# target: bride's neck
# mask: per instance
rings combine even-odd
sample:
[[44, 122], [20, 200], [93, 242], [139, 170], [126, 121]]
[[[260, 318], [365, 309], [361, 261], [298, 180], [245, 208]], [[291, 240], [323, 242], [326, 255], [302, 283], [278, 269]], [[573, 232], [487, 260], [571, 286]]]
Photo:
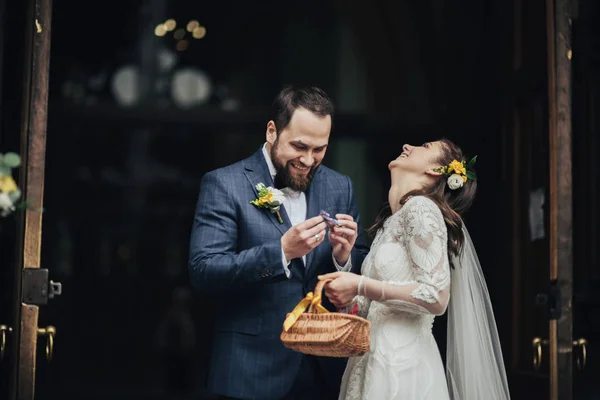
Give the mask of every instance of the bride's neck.
[[391, 186], [388, 193], [388, 201], [391, 208], [392, 214], [399, 210], [401, 207], [400, 200], [409, 192], [421, 189], [423, 185], [415, 179], [410, 179], [407, 173], [404, 177], [399, 176], [395, 174], [392, 174], [391, 178]]

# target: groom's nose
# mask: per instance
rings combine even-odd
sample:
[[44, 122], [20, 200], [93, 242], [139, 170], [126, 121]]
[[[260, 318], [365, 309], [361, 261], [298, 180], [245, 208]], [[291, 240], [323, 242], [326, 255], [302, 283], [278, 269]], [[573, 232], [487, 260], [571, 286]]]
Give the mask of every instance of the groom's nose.
[[410, 153], [412, 146], [411, 146], [408, 144], [404, 144], [403, 147], [403, 151], [409, 153]]
[[300, 157], [300, 162], [306, 167], [310, 167], [313, 165], [314, 161], [314, 156], [310, 153], [306, 153], [306, 154]]

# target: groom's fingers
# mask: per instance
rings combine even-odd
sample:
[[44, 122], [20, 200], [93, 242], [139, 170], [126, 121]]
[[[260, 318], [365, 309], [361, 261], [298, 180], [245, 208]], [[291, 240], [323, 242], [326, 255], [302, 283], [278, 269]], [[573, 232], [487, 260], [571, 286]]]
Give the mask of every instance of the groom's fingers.
[[353, 237], [356, 233], [355, 229], [340, 227], [335, 227], [334, 229], [333, 227], [333, 232], [337, 235], [344, 237]]
[[321, 223], [325, 224], [324, 222], [324, 218], [321, 216], [317, 216], [306, 220], [296, 226], [302, 230], [306, 230], [314, 227], [320, 224]]
[[336, 218], [339, 222], [340, 224], [339, 225], [343, 227], [346, 227], [355, 230], [359, 229], [357, 224], [354, 220], [353, 217], [345, 214], [336, 214]]
[[322, 243], [327, 233], [326, 230], [327, 225], [321, 215], [307, 220], [290, 228], [281, 238], [281, 243], [285, 256], [288, 260], [304, 256], [314, 249], [314, 248]]
[[352, 220], [347, 220], [339, 219], [338, 222], [339, 222], [338, 226], [340, 227], [344, 227], [352, 229], [357, 229], [357, 225], [358, 226], [356, 222]]
[[353, 217], [351, 215], [339, 213], [335, 215], [335, 218], [339, 220], [352, 221], [354, 221]]
[[352, 246], [349, 240], [343, 236], [339, 234], [331, 232], [330, 235], [331, 240], [334, 241], [334, 245], [340, 245], [342, 246], [347, 250], [349, 246], [351, 248]]
[[321, 222], [311, 228], [305, 230], [303, 234], [301, 234], [302, 238], [305, 239], [309, 239], [318, 235], [321, 240], [324, 236], [325, 234], [326, 226], [327, 226], [325, 222]]

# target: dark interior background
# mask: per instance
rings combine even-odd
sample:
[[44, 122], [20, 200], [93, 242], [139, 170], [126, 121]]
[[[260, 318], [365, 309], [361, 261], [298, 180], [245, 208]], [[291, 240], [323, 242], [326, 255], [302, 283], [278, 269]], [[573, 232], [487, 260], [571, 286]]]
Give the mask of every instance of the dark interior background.
[[[500, 0], [374, 0], [370, 2], [325, 0], [244, 2], [231, 0], [206, 2], [169, 0], [87, 2], [64, 0], [54, 1], [42, 262], [54, 281], [62, 281], [64, 293], [42, 310], [40, 326], [51, 324], [58, 328], [55, 359], [48, 365], [40, 353], [37, 399], [133, 399], [170, 398], [165, 388], [166, 365], [162, 357], [161, 326], [173, 315], [187, 322], [186, 332], [195, 339], [191, 353], [195, 398], [201, 398], [206, 361], [210, 353], [211, 300], [194, 293], [190, 306], [173, 313], [173, 295], [183, 298], [188, 284], [187, 266], [188, 238], [202, 174], [250, 155], [263, 143], [270, 102], [284, 83], [315, 84], [330, 93], [337, 105], [330, 147], [323, 163], [353, 178], [365, 229], [388, 197], [388, 162], [399, 155], [403, 143], [418, 144], [445, 136], [458, 144], [470, 155], [478, 155], [479, 190], [476, 202], [465, 218], [487, 277], [503, 345], [509, 346], [512, 304], [506, 295], [511, 279], [502, 243], [510, 236], [506, 189], [511, 184], [506, 165], [512, 162], [503, 129], [508, 75], [512, 61], [512, 3]], [[187, 67], [203, 72], [211, 86], [209, 100], [187, 109], [175, 104], [171, 94], [173, 76]], [[116, 74], [127, 66], [137, 67], [141, 76], [139, 98], [132, 106], [119, 105], [111, 85]], [[4, 40], [4, 71], [20, 72], [19, 50], [18, 19], [9, 19]], [[3, 81], [3, 115], [10, 114], [10, 97], [18, 98], [20, 81]], [[184, 31], [182, 40], [173, 36], [192, 19], [207, 28], [201, 40]], [[18, 146], [6, 133], [18, 128], [18, 121], [3, 120], [1, 145]], [[156, 37], [154, 28], [171, 17], [178, 23], [175, 30]], [[435, 333], [443, 353], [445, 338], [445, 319], [436, 320]], [[505, 359], [511, 363], [511, 352], [506, 350]], [[159, 67], [171, 59], [172, 67]], [[590, 38], [599, 32], [590, 28]]]

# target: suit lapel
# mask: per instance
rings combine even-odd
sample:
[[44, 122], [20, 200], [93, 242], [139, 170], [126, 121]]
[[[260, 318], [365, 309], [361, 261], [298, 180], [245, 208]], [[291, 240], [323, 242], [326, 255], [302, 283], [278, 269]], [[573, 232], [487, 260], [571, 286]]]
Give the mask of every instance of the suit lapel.
[[[306, 219], [308, 219], [316, 216], [319, 214], [321, 205], [322, 204], [321, 197], [324, 192], [322, 177], [322, 171], [320, 168], [317, 173], [316, 173], [310, 186], [306, 193], [307, 211]], [[307, 270], [311, 267], [312, 261], [316, 252], [319, 247], [318, 246], [306, 255], [306, 268]], [[327, 239], [325, 238], [322, 242]]]
[[[258, 197], [258, 193], [256, 187], [257, 184], [262, 182], [267, 186], [273, 186], [273, 181], [262, 152], [262, 147], [254, 155], [247, 160], [245, 167], [245, 174], [251, 186], [256, 197]], [[291, 227], [291, 223], [289, 217], [286, 212], [284, 207], [280, 207], [280, 212], [283, 222], [281, 224], [278, 220], [276, 214], [272, 213], [267, 209], [260, 209], [265, 215], [275, 226], [280, 231], [282, 235]], [[249, 202], [255, 198], [248, 200]]]

